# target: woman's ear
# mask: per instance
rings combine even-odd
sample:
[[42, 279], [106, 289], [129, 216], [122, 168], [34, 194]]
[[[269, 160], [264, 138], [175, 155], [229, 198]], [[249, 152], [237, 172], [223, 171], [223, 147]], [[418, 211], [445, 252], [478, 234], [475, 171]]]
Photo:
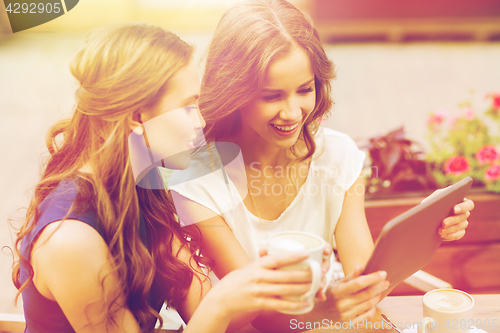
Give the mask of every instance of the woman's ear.
[[141, 135], [143, 134], [143, 126], [141, 118], [141, 114], [139, 112], [135, 112], [128, 116], [127, 120], [131, 131], [134, 131], [136, 134]]

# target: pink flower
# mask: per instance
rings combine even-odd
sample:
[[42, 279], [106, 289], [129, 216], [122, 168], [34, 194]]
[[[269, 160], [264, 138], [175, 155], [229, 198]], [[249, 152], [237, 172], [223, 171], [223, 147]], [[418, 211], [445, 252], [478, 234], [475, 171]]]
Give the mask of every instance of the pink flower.
[[492, 104], [493, 109], [498, 110], [500, 109], [500, 93], [496, 94], [494, 94], [492, 95], [493, 101], [493, 106]]
[[494, 113], [497, 114], [500, 110], [500, 93], [492, 93], [494, 94], [490, 94], [486, 95], [487, 98], [491, 98], [492, 100], [492, 104], [491, 108]]
[[489, 166], [485, 173], [485, 179], [487, 180], [494, 181], [499, 179], [500, 177], [500, 165], [498, 164], [494, 164], [490, 166]]
[[428, 126], [434, 124], [438, 125], [441, 124], [448, 113], [448, 111], [443, 109], [439, 110], [435, 113], [430, 113], [429, 117], [427, 120], [427, 124]]
[[482, 165], [497, 161], [500, 157], [500, 155], [495, 146], [491, 145], [486, 145], [481, 148], [478, 151], [475, 155], [476, 159], [478, 160], [480, 165]]
[[471, 109], [467, 109], [465, 112], [465, 118], [470, 121], [474, 119], [475, 115], [474, 111]]
[[460, 156], [452, 156], [445, 162], [444, 166], [446, 174], [453, 174], [457, 176], [459, 176], [464, 173], [468, 171], [470, 171], [470, 166], [467, 158]]

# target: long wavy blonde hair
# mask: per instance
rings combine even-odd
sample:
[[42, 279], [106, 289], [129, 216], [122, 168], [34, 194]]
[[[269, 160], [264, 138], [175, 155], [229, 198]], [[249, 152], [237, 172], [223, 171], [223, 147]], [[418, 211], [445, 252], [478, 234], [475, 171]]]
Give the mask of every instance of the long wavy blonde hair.
[[309, 152], [299, 160], [304, 160], [312, 156], [315, 150], [314, 136], [323, 117], [328, 114], [332, 105], [330, 80], [335, 78], [334, 64], [328, 59], [321, 43], [318, 33], [302, 12], [285, 0], [251, 0], [239, 3], [226, 11], [218, 25], [208, 49], [204, 75], [202, 81], [200, 103], [200, 110], [206, 122], [205, 135], [208, 142], [228, 140], [239, 128], [241, 119], [239, 115], [240, 109], [257, 97], [262, 87], [266, 72], [271, 63], [287, 54], [296, 46], [305, 51], [309, 58], [315, 77], [316, 105], [303, 126], [300, 136], [304, 141]]
[[[76, 104], [72, 118], [63, 120], [55, 124], [48, 133], [46, 143], [50, 156], [29, 206], [24, 224], [21, 228], [16, 241], [16, 251], [22, 263], [29, 271], [29, 279], [21, 285], [19, 280], [20, 262], [16, 262], [13, 274], [13, 281], [21, 293], [33, 279], [33, 269], [28, 260], [21, 255], [19, 250], [21, 242], [33, 229], [40, 216], [39, 205], [62, 180], [78, 176], [90, 181], [90, 189], [79, 188], [79, 192], [87, 191], [86, 195], [94, 198], [93, 203], [120, 280], [120, 286], [108, 306], [107, 318], [112, 324], [113, 306], [118, 300], [118, 292], [125, 293], [128, 306], [138, 320], [143, 332], [151, 332], [160, 316], [147, 302], [148, 293], [153, 284], [162, 285], [163, 299], [175, 307], [184, 299], [193, 276], [191, 268], [179, 261], [172, 248], [174, 238], [179, 239], [183, 247], [189, 248], [194, 257], [203, 262], [197, 255], [199, 240], [199, 229], [186, 227], [181, 228], [175, 219], [174, 206], [166, 191], [136, 188], [128, 153], [127, 139], [131, 131], [128, 120], [130, 115], [157, 104], [164, 92], [168, 79], [191, 60], [193, 48], [173, 34], [158, 27], [141, 24], [129, 24], [103, 27], [89, 33], [84, 46], [73, 59], [69, 69], [80, 85], [76, 93]], [[140, 239], [139, 224], [140, 208], [144, 217], [147, 230], [149, 251]], [[85, 165], [90, 165], [93, 173], [85, 174], [78, 171]]]

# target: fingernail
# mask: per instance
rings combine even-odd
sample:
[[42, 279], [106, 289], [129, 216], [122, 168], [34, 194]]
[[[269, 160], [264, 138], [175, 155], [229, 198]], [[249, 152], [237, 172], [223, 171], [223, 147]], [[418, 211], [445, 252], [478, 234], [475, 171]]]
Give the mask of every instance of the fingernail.
[[390, 282], [386, 280], [385, 282], [385, 286], [386, 288], [390, 286]]
[[379, 274], [382, 279], [385, 279], [387, 276], [387, 272], [385, 271], [380, 271]]
[[455, 213], [459, 213], [461, 211], [461, 207], [457, 206], [455, 206]]

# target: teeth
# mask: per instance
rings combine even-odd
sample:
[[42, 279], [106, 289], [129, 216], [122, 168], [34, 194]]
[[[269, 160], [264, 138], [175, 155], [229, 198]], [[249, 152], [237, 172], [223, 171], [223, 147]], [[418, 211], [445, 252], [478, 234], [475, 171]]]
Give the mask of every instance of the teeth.
[[288, 131], [286, 132], [294, 130], [299, 124], [297, 122], [295, 125], [291, 126], [278, 126], [273, 124], [274, 127], [282, 131]]

